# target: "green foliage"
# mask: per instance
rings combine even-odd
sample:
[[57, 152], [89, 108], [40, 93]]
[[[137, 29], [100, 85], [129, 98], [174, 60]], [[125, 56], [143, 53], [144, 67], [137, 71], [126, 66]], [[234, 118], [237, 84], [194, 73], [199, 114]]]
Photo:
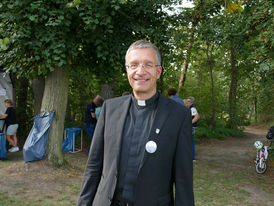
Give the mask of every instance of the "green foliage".
[[23, 74], [46, 75], [48, 71], [52, 71], [57, 67], [67, 67], [73, 65], [78, 65], [94, 67], [94, 70], [103, 67], [112, 72], [119, 69], [123, 64], [125, 49], [136, 39], [149, 37], [150, 39], [161, 40], [160, 36], [165, 33], [168, 24], [164, 24], [166, 13], [161, 11], [162, 6], [171, 4], [174, 1], [155, 1], [151, 2], [139, 1], [110, 1], [76, 0], [71, 2], [38, 0], [34, 1], [11, 1], [5, 0], [1, 2], [0, 13], [0, 20], [5, 23], [0, 24], [1, 34], [10, 39], [7, 51], [3, 53], [1, 63], [4, 63], [7, 70], [15, 72], [19, 75]]
[[221, 140], [226, 138], [224, 137], [230, 137], [228, 136], [235, 137], [242, 137], [243, 135], [243, 131], [241, 130], [235, 130], [227, 128], [221, 127], [216, 127], [212, 129], [210, 127], [200, 126], [199, 126], [196, 131], [195, 136], [196, 137], [199, 139], [202, 138], [212, 138], [221, 139]]
[[10, 39], [0, 46], [6, 50], [0, 52], [0, 65], [5, 65], [6, 72], [14, 72], [18, 78], [22, 75], [30, 79], [36, 76], [44, 76], [58, 67], [66, 69], [70, 74], [69, 108], [71, 116], [75, 117], [75, 120], [81, 120], [86, 105], [96, 94], [100, 93], [102, 84], [115, 82], [115, 95], [120, 95], [124, 91], [130, 91], [126, 78], [122, 69], [124, 64], [124, 57], [126, 50], [131, 43], [138, 39], [149, 39], [155, 43], [164, 53], [169, 50], [169, 46], [166, 41], [169, 37], [169, 32], [168, 28], [170, 19], [167, 14], [162, 8], [164, 6], [168, 7], [176, 1], [167, 0], [163, 1], [156, 0], [152, 1], [111, 1], [75, 0], [67, 2], [61, 1], [48, 1], [44, 0], [26, 1], [14, 0], [16, 1], [2, 0], [0, 7], [0, 39]]
[[250, 41], [248, 43], [253, 49], [249, 59], [255, 59], [259, 62], [263, 63], [264, 62], [270, 62], [273, 58], [273, 46], [274, 42], [273, 33], [273, 5], [271, 1], [264, 0], [262, 1], [247, 1], [244, 12], [246, 16], [246, 23], [245, 32], [249, 37]]
[[[200, 121], [205, 120], [205, 126], [210, 124], [212, 113], [212, 99], [209, 64], [211, 64], [213, 69], [215, 107], [216, 111], [216, 126], [231, 121], [238, 126], [248, 124], [247, 117], [252, 104], [257, 101], [257, 112], [260, 120], [266, 122], [273, 121], [274, 112], [273, 81], [273, 24], [271, 12], [273, 9], [270, 1], [232, 1], [224, 7], [225, 1], [194, 1], [195, 8], [182, 8], [177, 14], [167, 15], [166, 11], [171, 9], [170, 4], [178, 2], [173, 0], [133, 1], [101, 1], [97, 0], [49, 1], [44, 0], [26, 1], [14, 0], [16, 1], [3, 0], [0, 4], [0, 65], [5, 64], [5, 69], [14, 72], [16, 76], [24, 75], [31, 79], [34, 75], [43, 76], [57, 67], [67, 68], [70, 73], [70, 80], [68, 121], [81, 121], [83, 116], [86, 105], [96, 94], [101, 93], [101, 86], [105, 83], [113, 86], [114, 96], [119, 96], [125, 91], [131, 91], [124, 68], [124, 57], [126, 50], [131, 43], [138, 39], [148, 39], [158, 46], [163, 56], [163, 75], [158, 87], [165, 94], [169, 87], [177, 88], [188, 42], [192, 34], [194, 34], [194, 43], [192, 47], [187, 77], [184, 88], [180, 95], [184, 100], [189, 96], [194, 96], [196, 100], [195, 104], [201, 117]], [[230, 72], [231, 64], [229, 50], [229, 44], [232, 40], [234, 44], [237, 70], [237, 86], [235, 99], [233, 103], [236, 109], [234, 117], [229, 120], [229, 107], [228, 100], [231, 77]], [[207, 55], [207, 45], [212, 45], [211, 59]], [[28, 114], [31, 113], [31, 96], [29, 96], [28, 109]]]
[[1, 50], [5, 51], [7, 49], [7, 45], [9, 41], [9, 40], [7, 37], [3, 39], [0, 39], [0, 52]]

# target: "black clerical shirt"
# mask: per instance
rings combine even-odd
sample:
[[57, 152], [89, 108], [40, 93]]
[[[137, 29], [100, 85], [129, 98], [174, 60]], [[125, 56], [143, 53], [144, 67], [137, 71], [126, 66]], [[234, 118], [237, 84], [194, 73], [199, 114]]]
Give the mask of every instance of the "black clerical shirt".
[[135, 187], [137, 179], [139, 167], [142, 161], [144, 155], [145, 149], [145, 145], [147, 141], [154, 119], [156, 113], [159, 94], [157, 93], [153, 97], [145, 101], [141, 101], [137, 100], [132, 96], [132, 100], [127, 116], [123, 132], [123, 137], [120, 157], [119, 172], [117, 187], [115, 193], [115, 198], [119, 200], [124, 200], [132, 203], [134, 199]]

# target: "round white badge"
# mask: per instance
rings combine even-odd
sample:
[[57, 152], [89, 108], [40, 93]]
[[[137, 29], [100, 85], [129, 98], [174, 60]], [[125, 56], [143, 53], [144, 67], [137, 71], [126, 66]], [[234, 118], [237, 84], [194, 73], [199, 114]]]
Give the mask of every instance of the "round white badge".
[[154, 141], [150, 141], [148, 142], [147, 142], [145, 147], [147, 152], [150, 153], [154, 153], [157, 149], [157, 145]]

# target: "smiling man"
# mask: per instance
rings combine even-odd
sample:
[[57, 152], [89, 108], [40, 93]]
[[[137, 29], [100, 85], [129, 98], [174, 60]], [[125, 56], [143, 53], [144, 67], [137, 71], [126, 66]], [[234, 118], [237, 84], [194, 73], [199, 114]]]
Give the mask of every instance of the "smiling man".
[[89, 157], [84, 175], [82, 188], [79, 199], [78, 205], [101, 206], [189, 206], [194, 205], [193, 184], [193, 174], [191, 138], [191, 115], [189, 110], [178, 103], [163, 96], [157, 92], [157, 81], [160, 77], [162, 71], [160, 54], [157, 48], [151, 43], [143, 40], [139, 40], [131, 45], [126, 54], [126, 68], [128, 79], [133, 91], [132, 95], [123, 96], [105, 101], [95, 131]]

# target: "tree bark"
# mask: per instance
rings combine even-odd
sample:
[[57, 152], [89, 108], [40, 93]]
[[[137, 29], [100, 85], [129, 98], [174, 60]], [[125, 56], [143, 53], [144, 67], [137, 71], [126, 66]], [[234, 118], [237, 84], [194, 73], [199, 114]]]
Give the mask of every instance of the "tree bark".
[[207, 60], [209, 68], [211, 83], [211, 91], [212, 99], [211, 97], [212, 101], [212, 115], [210, 125], [211, 128], [213, 128], [215, 123], [216, 115], [215, 97], [214, 94], [214, 85], [213, 68], [213, 64], [212, 55], [213, 45], [210, 50], [210, 45], [211, 44], [207, 43], [207, 52], [206, 50]]
[[194, 27], [192, 22], [191, 33], [191, 35], [187, 46], [186, 53], [184, 60], [183, 66], [181, 72], [179, 83], [179, 89], [178, 87], [179, 93], [183, 88], [184, 84], [186, 80], [186, 75], [188, 68], [189, 62], [189, 58], [191, 53], [191, 49], [193, 44], [194, 38]]
[[258, 121], [258, 117], [257, 108], [257, 97], [254, 97], [254, 109], [255, 113], [254, 111], [255, 115], [255, 123], [259, 122]]
[[71, 122], [72, 120], [75, 121], [75, 119], [72, 119], [71, 111], [70, 100], [68, 97], [67, 104], [66, 112], [65, 121], [67, 122]]
[[109, 84], [103, 84], [101, 88], [101, 95], [105, 100], [113, 97], [114, 96], [114, 92], [113, 89], [115, 84], [115, 80], [113, 77], [111, 85]]
[[17, 115], [17, 120], [20, 127], [19, 126], [21, 133], [20, 131], [19, 136], [21, 136], [18, 141], [19, 145], [23, 145], [25, 141], [27, 136], [26, 132], [22, 132], [24, 131], [28, 131], [29, 130], [28, 126], [27, 121], [26, 122], [28, 116], [27, 113], [27, 99], [29, 86], [29, 82], [27, 78], [20, 78], [19, 81], [19, 83], [17, 91], [17, 95], [18, 95], [16, 111]]
[[69, 77], [68, 72], [63, 68], [55, 68], [55, 70], [47, 75], [45, 81], [45, 88], [42, 102], [41, 111], [55, 111], [55, 117], [50, 128], [48, 143], [47, 154], [48, 154], [48, 158], [54, 165], [59, 166], [63, 164], [64, 160], [62, 152], [62, 146], [64, 127], [64, 123], [67, 104], [68, 93]]
[[41, 110], [41, 107], [43, 96], [45, 85], [45, 81], [44, 77], [43, 79], [35, 79], [37, 78], [33, 79], [32, 84], [33, 88], [34, 102], [34, 114], [35, 116], [39, 114]]
[[230, 40], [230, 53], [231, 71], [231, 78], [229, 96], [229, 118], [228, 127], [234, 129], [238, 128], [237, 127], [236, 106], [236, 99], [237, 81], [237, 69], [235, 63], [235, 52], [234, 47], [233, 40]]
[[254, 104], [252, 104], [251, 107], [251, 109], [250, 109], [248, 117], [248, 121], [251, 121], [252, 116], [254, 108]]

